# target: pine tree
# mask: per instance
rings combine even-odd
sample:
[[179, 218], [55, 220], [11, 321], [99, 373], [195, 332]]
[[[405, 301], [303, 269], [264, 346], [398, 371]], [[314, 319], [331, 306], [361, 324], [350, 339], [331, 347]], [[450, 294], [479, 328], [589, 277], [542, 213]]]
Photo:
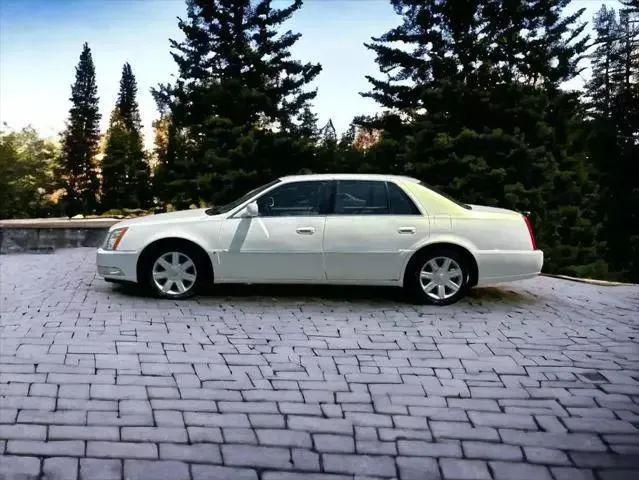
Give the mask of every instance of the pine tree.
[[321, 128], [320, 132], [321, 140], [323, 144], [337, 144], [337, 137], [336, 130], [331, 119], [329, 119], [327, 123]]
[[[387, 108], [386, 115], [364, 122], [365, 126], [382, 130], [380, 141], [366, 155], [372, 165], [386, 172], [411, 174], [466, 201], [533, 211], [539, 239], [547, 253], [547, 270], [573, 272], [577, 265], [591, 264], [596, 260], [592, 221], [587, 202], [595, 195], [594, 186], [582, 165], [583, 157], [573, 146], [570, 132], [579, 108], [576, 95], [559, 91], [559, 85], [577, 74], [587, 40], [583, 35], [584, 25], [579, 20], [582, 11], [563, 17], [563, 9], [569, 0], [499, 1], [391, 0], [403, 23], [367, 45], [377, 56], [377, 62], [386, 79], [368, 77], [373, 89], [365, 94]], [[571, 209], [562, 209], [559, 205], [572, 205]]]
[[601, 215], [605, 221], [601, 236], [607, 247], [606, 252], [614, 275], [623, 280], [639, 281], [639, 145], [637, 141], [639, 137], [639, 3], [627, 1], [618, 16], [613, 9], [602, 7], [593, 20], [596, 34], [595, 45], [592, 61], [592, 76], [586, 87], [588, 111], [590, 117], [589, 128], [589, 151], [591, 160], [600, 172], [601, 198]]
[[297, 134], [306, 139], [313, 144], [318, 143], [320, 134], [318, 126], [318, 117], [308, 105], [303, 108], [301, 113], [298, 118]]
[[90, 49], [85, 42], [76, 70], [75, 81], [72, 86], [70, 99], [72, 103], [66, 129], [62, 136], [62, 150], [60, 162], [61, 167], [59, 173], [63, 180], [66, 192], [65, 200], [67, 213], [73, 215], [80, 212], [87, 213], [94, 211], [97, 206], [97, 198], [99, 187], [98, 166], [95, 158], [99, 141], [99, 121], [101, 116], [98, 111], [98, 102], [95, 70]]
[[167, 197], [177, 206], [197, 205], [209, 201], [224, 201], [259, 183], [264, 183], [274, 176], [300, 169], [298, 151], [305, 148], [295, 136], [295, 120], [317, 92], [305, 90], [305, 86], [317, 76], [322, 67], [308, 63], [304, 64], [291, 58], [290, 49], [301, 36], [288, 31], [279, 34], [281, 24], [301, 7], [301, 0], [296, 0], [283, 9], [272, 8], [270, 0], [251, 1], [247, 0], [187, 0], [187, 19], [178, 21], [185, 38], [184, 42], [172, 41], [173, 55], [179, 70], [178, 80], [172, 85], [161, 85], [154, 93], [158, 106], [170, 115], [171, 121], [167, 165], [169, 180], [164, 187]]
[[137, 92], [137, 84], [130, 65], [126, 62], [123, 67], [119, 93], [116, 104], [111, 116], [106, 142], [105, 155], [102, 162], [102, 206], [103, 210], [127, 208], [143, 208], [148, 206], [151, 198], [151, 188], [149, 180], [149, 170], [143, 146], [140, 115], [136, 98]]

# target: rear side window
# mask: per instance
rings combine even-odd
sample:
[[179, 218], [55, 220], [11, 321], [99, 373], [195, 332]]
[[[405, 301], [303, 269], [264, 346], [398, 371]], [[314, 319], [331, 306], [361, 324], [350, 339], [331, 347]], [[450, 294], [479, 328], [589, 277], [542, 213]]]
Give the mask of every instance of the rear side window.
[[391, 214], [398, 215], [420, 215], [421, 213], [413, 202], [403, 190], [399, 186], [392, 182], [387, 182], [389, 199], [390, 209]]
[[335, 196], [335, 214], [350, 215], [382, 215], [389, 214], [389, 210], [387, 190], [385, 182], [375, 181], [355, 181], [346, 180], [337, 182], [337, 188]]

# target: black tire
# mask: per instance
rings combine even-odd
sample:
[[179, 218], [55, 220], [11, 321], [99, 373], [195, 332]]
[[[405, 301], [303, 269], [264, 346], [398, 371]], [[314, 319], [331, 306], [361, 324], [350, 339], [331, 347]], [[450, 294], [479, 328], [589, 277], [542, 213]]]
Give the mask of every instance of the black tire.
[[[429, 304], [441, 306], [453, 304], [463, 297], [467, 291], [470, 277], [469, 268], [463, 256], [453, 249], [439, 248], [418, 255], [411, 263], [406, 278], [405, 287], [416, 302], [422, 304]], [[454, 284], [458, 284], [459, 288], [455, 292], [449, 285], [443, 285], [443, 295], [439, 295], [439, 283], [445, 282], [446, 276], [439, 277], [440, 271], [436, 270], [433, 274], [431, 265], [436, 265], [440, 268], [443, 275], [456, 271], [459, 266], [459, 276], [449, 278]], [[438, 278], [432, 279], [426, 278], [422, 280], [421, 275], [423, 270]], [[446, 274], [442, 270], [446, 263], [441, 259], [451, 259], [449, 268]], [[421, 281], [426, 282], [424, 286]], [[435, 283], [434, 287], [430, 283]]]
[[[154, 296], [176, 300], [190, 298], [200, 291], [210, 278], [210, 264], [199, 249], [185, 243], [175, 242], [177, 243], [165, 244], [153, 251], [147, 258], [144, 268], [144, 284]], [[162, 273], [161, 267], [156, 265], [159, 259], [172, 259], [174, 251], [178, 256], [178, 263], [186, 268], [175, 269], [176, 278], [169, 275], [165, 283], [160, 277], [156, 282], [154, 275], [154, 268], [159, 268], [158, 274]], [[195, 277], [192, 281], [185, 278], [178, 279], [178, 276], [185, 276], [186, 273]], [[173, 283], [168, 289], [161, 288], [166, 282]], [[177, 286], [181, 283], [182, 287]]]

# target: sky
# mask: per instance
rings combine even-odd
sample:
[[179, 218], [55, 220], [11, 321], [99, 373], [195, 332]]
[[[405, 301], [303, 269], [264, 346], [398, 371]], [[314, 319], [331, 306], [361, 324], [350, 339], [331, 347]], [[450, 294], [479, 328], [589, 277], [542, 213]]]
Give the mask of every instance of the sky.
[[[172, 81], [177, 70], [170, 54], [169, 39], [181, 39], [176, 17], [185, 17], [184, 0], [0, 0], [0, 122], [7, 123], [11, 129], [32, 125], [45, 137], [55, 137], [63, 130], [70, 105], [70, 89], [83, 42], [88, 42], [92, 52], [96, 70], [102, 131], [106, 130], [109, 117], [117, 96], [123, 62], [130, 62], [138, 83], [138, 98], [147, 146], [152, 145], [153, 135], [151, 122], [159, 116], [149, 89], [159, 84]], [[299, 60], [322, 64], [323, 70], [312, 86], [319, 90], [313, 106], [322, 124], [331, 119], [339, 132], [343, 132], [355, 115], [378, 112], [378, 106], [371, 100], [360, 96], [359, 92], [369, 90], [365, 75], [376, 75], [378, 71], [373, 55], [363, 44], [400, 23], [388, 0], [305, 0], [304, 5], [284, 26], [303, 35], [292, 50], [293, 56]], [[590, 20], [603, 3], [616, 7], [616, 0], [574, 0], [567, 10], [587, 8], [583, 18]], [[274, 0], [274, 6], [289, 4], [284, 0]], [[578, 87], [582, 79], [576, 79], [570, 86]]]

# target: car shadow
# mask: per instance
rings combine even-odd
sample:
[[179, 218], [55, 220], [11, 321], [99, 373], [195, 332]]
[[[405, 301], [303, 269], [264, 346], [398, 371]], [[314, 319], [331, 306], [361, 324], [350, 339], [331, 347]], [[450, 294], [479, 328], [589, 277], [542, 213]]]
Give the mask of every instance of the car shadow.
[[[400, 304], [415, 305], [410, 296], [403, 289], [395, 287], [344, 285], [310, 285], [288, 284], [220, 284], [206, 288], [196, 296], [188, 300], [203, 303], [240, 300], [258, 301], [271, 300], [286, 300], [296, 303], [323, 302], [357, 304]], [[529, 305], [537, 302], [539, 298], [527, 291], [513, 289], [506, 286], [496, 287], [477, 287], [470, 289], [466, 296], [456, 304], [461, 305], [478, 305], [487, 306], [491, 304]], [[113, 291], [126, 296], [149, 296], [148, 291], [135, 284], [113, 284]]]

